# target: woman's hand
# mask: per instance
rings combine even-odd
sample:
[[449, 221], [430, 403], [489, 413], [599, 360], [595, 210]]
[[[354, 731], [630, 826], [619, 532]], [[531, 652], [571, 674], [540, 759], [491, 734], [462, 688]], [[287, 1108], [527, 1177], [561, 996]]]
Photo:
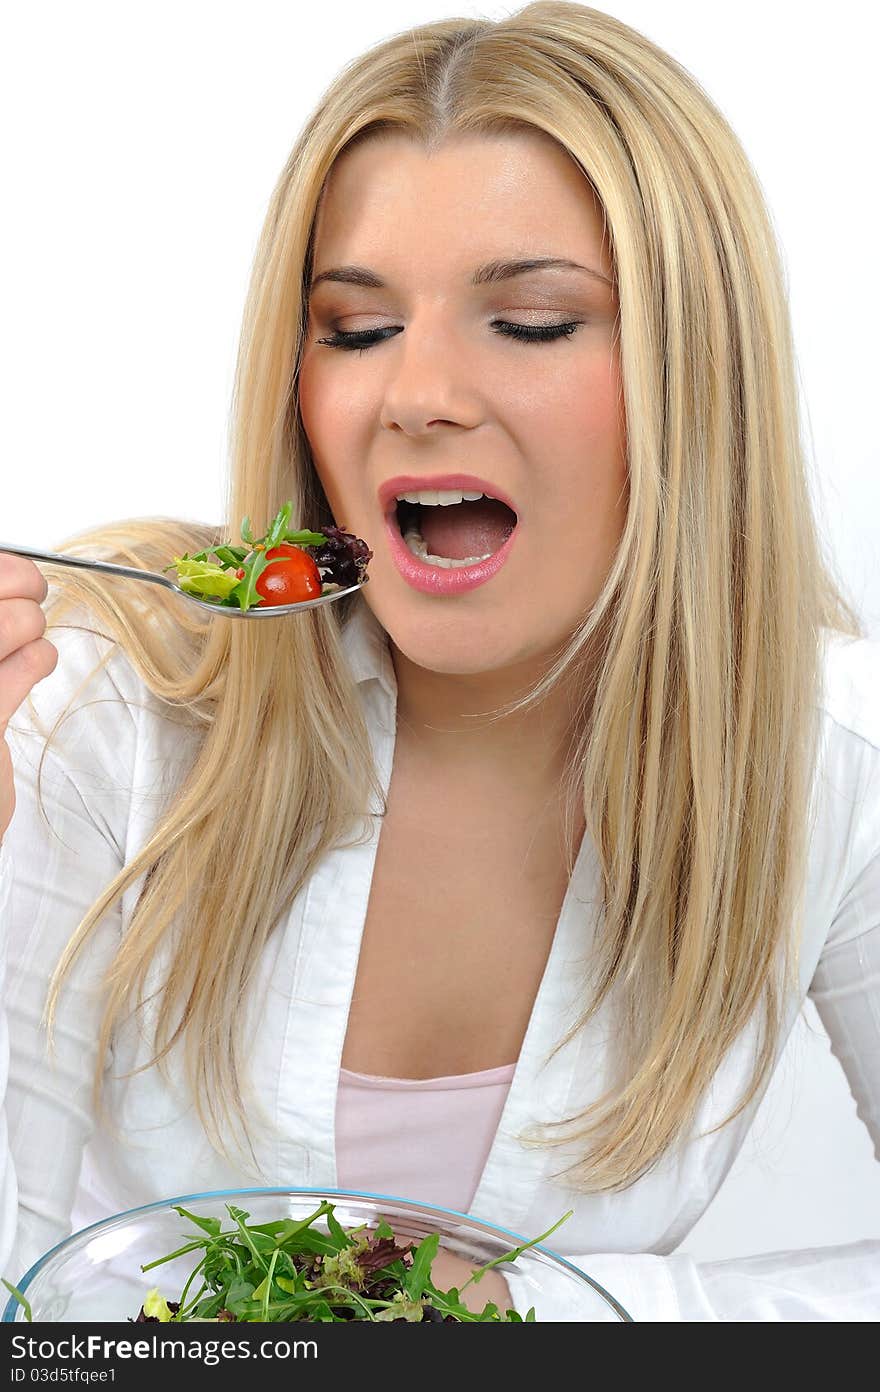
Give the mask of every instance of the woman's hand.
[[480, 1313], [488, 1302], [495, 1303], [502, 1317], [513, 1304], [508, 1285], [498, 1267], [486, 1272], [478, 1282], [473, 1282], [462, 1293], [461, 1289], [473, 1273], [474, 1266], [461, 1258], [441, 1247], [432, 1263], [431, 1278], [434, 1285], [441, 1291], [454, 1287], [460, 1291], [462, 1303], [473, 1313]]
[[54, 670], [59, 653], [53, 644], [42, 636], [46, 627], [46, 618], [41, 605], [48, 592], [47, 581], [31, 559], [0, 552], [0, 843], [11, 821], [15, 805], [12, 758], [4, 737], [10, 719], [34, 686]]

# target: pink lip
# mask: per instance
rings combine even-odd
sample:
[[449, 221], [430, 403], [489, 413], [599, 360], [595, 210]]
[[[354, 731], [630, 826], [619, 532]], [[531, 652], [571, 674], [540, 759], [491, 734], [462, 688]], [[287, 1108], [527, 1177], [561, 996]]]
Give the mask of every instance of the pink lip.
[[395, 498], [398, 493], [456, 488], [466, 491], [480, 491], [505, 503], [516, 515], [516, 510], [506, 496], [494, 486], [472, 476], [458, 474], [450, 476], [421, 478], [405, 476], [389, 480], [382, 485], [379, 492], [391, 554], [396, 567], [408, 584], [421, 592], [437, 596], [461, 594], [484, 584], [500, 570], [510, 555], [518, 530], [517, 525], [502, 546], [487, 559], [466, 567], [445, 568], [427, 564], [412, 553], [401, 536], [396, 517]]

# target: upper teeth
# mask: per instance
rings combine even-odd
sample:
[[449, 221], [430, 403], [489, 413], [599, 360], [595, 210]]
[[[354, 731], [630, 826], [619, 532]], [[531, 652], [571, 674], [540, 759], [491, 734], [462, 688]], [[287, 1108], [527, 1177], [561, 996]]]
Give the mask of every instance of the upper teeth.
[[466, 501], [472, 501], [488, 495], [476, 491], [468, 492], [457, 490], [424, 490], [417, 492], [409, 492], [396, 495], [396, 501], [404, 501], [421, 504], [427, 506], [442, 506], [456, 504]]

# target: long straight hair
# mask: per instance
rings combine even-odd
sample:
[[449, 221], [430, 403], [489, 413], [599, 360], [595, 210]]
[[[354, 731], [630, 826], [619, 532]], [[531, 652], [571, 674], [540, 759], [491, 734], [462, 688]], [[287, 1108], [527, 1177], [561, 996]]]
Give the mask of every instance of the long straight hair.
[[[600, 202], [613, 255], [626, 418], [629, 507], [625, 530], [600, 596], [552, 670], [515, 709], [538, 702], [564, 674], [579, 683], [587, 716], [572, 743], [566, 806], [584, 817], [602, 868], [603, 912], [577, 1032], [613, 990], [621, 1043], [612, 1081], [599, 1100], [539, 1143], [578, 1145], [578, 1161], [564, 1173], [585, 1193], [629, 1186], [685, 1134], [722, 1057], [756, 1013], [762, 1025], [754, 1073], [732, 1116], [764, 1085], [778, 1048], [785, 991], [793, 974], [808, 835], [806, 814], [816, 756], [822, 630], [862, 633], [823, 556], [811, 507], [797, 401], [796, 368], [781, 259], [760, 186], [734, 132], [690, 73], [640, 33], [597, 9], [542, 0], [498, 21], [459, 18], [421, 25], [390, 37], [344, 67], [304, 126], [272, 194], [247, 293], [234, 387], [229, 493], [224, 524], [210, 527], [152, 517], [78, 534], [65, 549], [159, 569], [173, 556], [232, 536], [242, 515], [266, 523], [287, 497], [301, 526], [333, 523], [299, 417], [296, 391], [317, 205], [334, 161], [357, 141], [401, 132], [429, 151], [458, 135], [542, 130], [570, 154]], [[136, 589], [56, 568], [48, 627], [86, 608], [147, 684], [196, 734], [197, 757], [146, 845], [107, 886], [76, 929], [53, 977], [46, 1014], [50, 1025], [66, 975], [106, 910], [143, 875], [137, 905], [107, 977], [101, 1059], [122, 1016], [141, 1005], [148, 972], [161, 950], [170, 961], [156, 1018], [153, 1063], [164, 1070], [176, 1045], [204, 1127], [218, 1150], [249, 1134], [241, 1012], [262, 950], [324, 853], [360, 829], [371, 795], [381, 792], [341, 636], [356, 598], [311, 611], [292, 626], [207, 622], [151, 600], [148, 617]], [[232, 857], [222, 811], [235, 805], [237, 837]]]

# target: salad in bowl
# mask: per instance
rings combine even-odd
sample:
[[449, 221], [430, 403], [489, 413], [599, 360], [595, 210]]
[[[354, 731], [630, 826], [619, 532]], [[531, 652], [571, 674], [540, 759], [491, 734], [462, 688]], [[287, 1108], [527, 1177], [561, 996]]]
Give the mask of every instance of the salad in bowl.
[[[121, 1213], [75, 1233], [43, 1256], [10, 1290], [3, 1321], [204, 1323], [375, 1322], [529, 1322], [537, 1320], [536, 1307], [550, 1309], [557, 1292], [576, 1300], [585, 1320], [631, 1321], [623, 1307], [584, 1271], [542, 1244], [571, 1216], [566, 1212], [548, 1231], [529, 1239], [469, 1215], [396, 1197], [352, 1191], [261, 1188], [186, 1195]], [[479, 1282], [493, 1271], [505, 1275], [510, 1302], [480, 1297]]]

